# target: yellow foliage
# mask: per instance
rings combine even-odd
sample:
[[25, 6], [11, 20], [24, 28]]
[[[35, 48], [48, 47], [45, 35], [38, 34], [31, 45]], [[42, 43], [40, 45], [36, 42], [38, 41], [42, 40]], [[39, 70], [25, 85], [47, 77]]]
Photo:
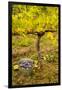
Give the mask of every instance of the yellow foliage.
[[43, 31], [44, 31], [43, 28], [39, 27], [38, 27], [36, 31], [38, 32]]
[[[55, 26], [58, 26], [58, 8], [56, 7], [51, 7], [45, 6], [47, 7], [43, 6], [32, 6], [26, 5], [28, 6], [22, 5], [19, 6], [18, 4], [15, 8], [13, 5], [12, 9], [13, 7], [12, 16], [12, 27], [13, 29], [12, 30], [18, 29], [19, 28], [24, 30], [21, 30], [20, 34], [22, 32], [27, 32], [27, 31], [31, 32], [31, 30], [36, 30], [34, 31], [40, 32], [46, 30], [48, 30], [52, 27], [54, 31], [57, 27]], [[48, 35], [48, 37], [52, 39], [53, 37], [50, 32]]]
[[50, 38], [52, 41], [54, 39], [53, 35], [50, 31], [49, 33], [48, 31], [47, 38]]
[[53, 41], [51, 41], [53, 45], [56, 45], [56, 37], [53, 36], [53, 33], [49, 32], [47, 35], [47, 38], [51, 39]]
[[55, 44], [56, 46], [56, 38], [54, 38], [52, 42], [54, 46]]

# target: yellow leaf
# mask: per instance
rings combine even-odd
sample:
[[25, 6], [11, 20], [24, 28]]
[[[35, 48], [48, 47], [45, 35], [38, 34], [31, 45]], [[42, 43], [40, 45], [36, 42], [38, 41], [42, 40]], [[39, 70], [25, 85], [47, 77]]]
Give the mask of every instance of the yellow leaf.
[[14, 65], [13, 68], [14, 70], [18, 70], [19, 68], [19, 66], [18, 65]]
[[44, 58], [45, 61], [46, 59], [46, 57], [42, 57]]
[[35, 64], [35, 67], [37, 67], [39, 66]]
[[36, 60], [35, 63], [36, 64], [39, 62]]

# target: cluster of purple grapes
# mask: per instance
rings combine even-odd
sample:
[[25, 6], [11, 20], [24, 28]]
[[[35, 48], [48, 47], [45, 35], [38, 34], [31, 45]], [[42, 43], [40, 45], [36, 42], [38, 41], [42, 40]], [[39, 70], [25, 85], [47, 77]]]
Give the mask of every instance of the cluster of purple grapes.
[[19, 63], [21, 67], [26, 68], [31, 68], [33, 64], [33, 63], [32, 59], [31, 61], [26, 59], [26, 60], [19, 61], [21, 62]]

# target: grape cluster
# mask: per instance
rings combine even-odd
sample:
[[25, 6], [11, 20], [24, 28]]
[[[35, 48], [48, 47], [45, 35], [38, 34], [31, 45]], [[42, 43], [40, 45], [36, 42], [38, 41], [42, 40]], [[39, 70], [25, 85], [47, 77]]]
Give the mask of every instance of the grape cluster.
[[28, 58], [25, 58], [21, 59], [19, 63], [20, 65], [20, 67], [27, 68], [31, 68], [33, 65], [33, 60]]

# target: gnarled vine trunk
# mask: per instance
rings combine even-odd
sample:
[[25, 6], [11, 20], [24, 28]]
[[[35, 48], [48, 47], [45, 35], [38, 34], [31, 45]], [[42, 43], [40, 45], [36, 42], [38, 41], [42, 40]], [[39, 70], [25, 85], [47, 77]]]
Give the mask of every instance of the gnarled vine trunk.
[[40, 40], [43, 35], [44, 37], [44, 34], [48, 32], [53, 32], [51, 33], [56, 32], [56, 30], [52, 31], [53, 30], [45, 30], [47, 31], [35, 32], [27, 32], [27, 34], [32, 34], [37, 35], [37, 40], [36, 47], [38, 56], [38, 60], [42, 62], [41, 60], [41, 56], [40, 45]]

